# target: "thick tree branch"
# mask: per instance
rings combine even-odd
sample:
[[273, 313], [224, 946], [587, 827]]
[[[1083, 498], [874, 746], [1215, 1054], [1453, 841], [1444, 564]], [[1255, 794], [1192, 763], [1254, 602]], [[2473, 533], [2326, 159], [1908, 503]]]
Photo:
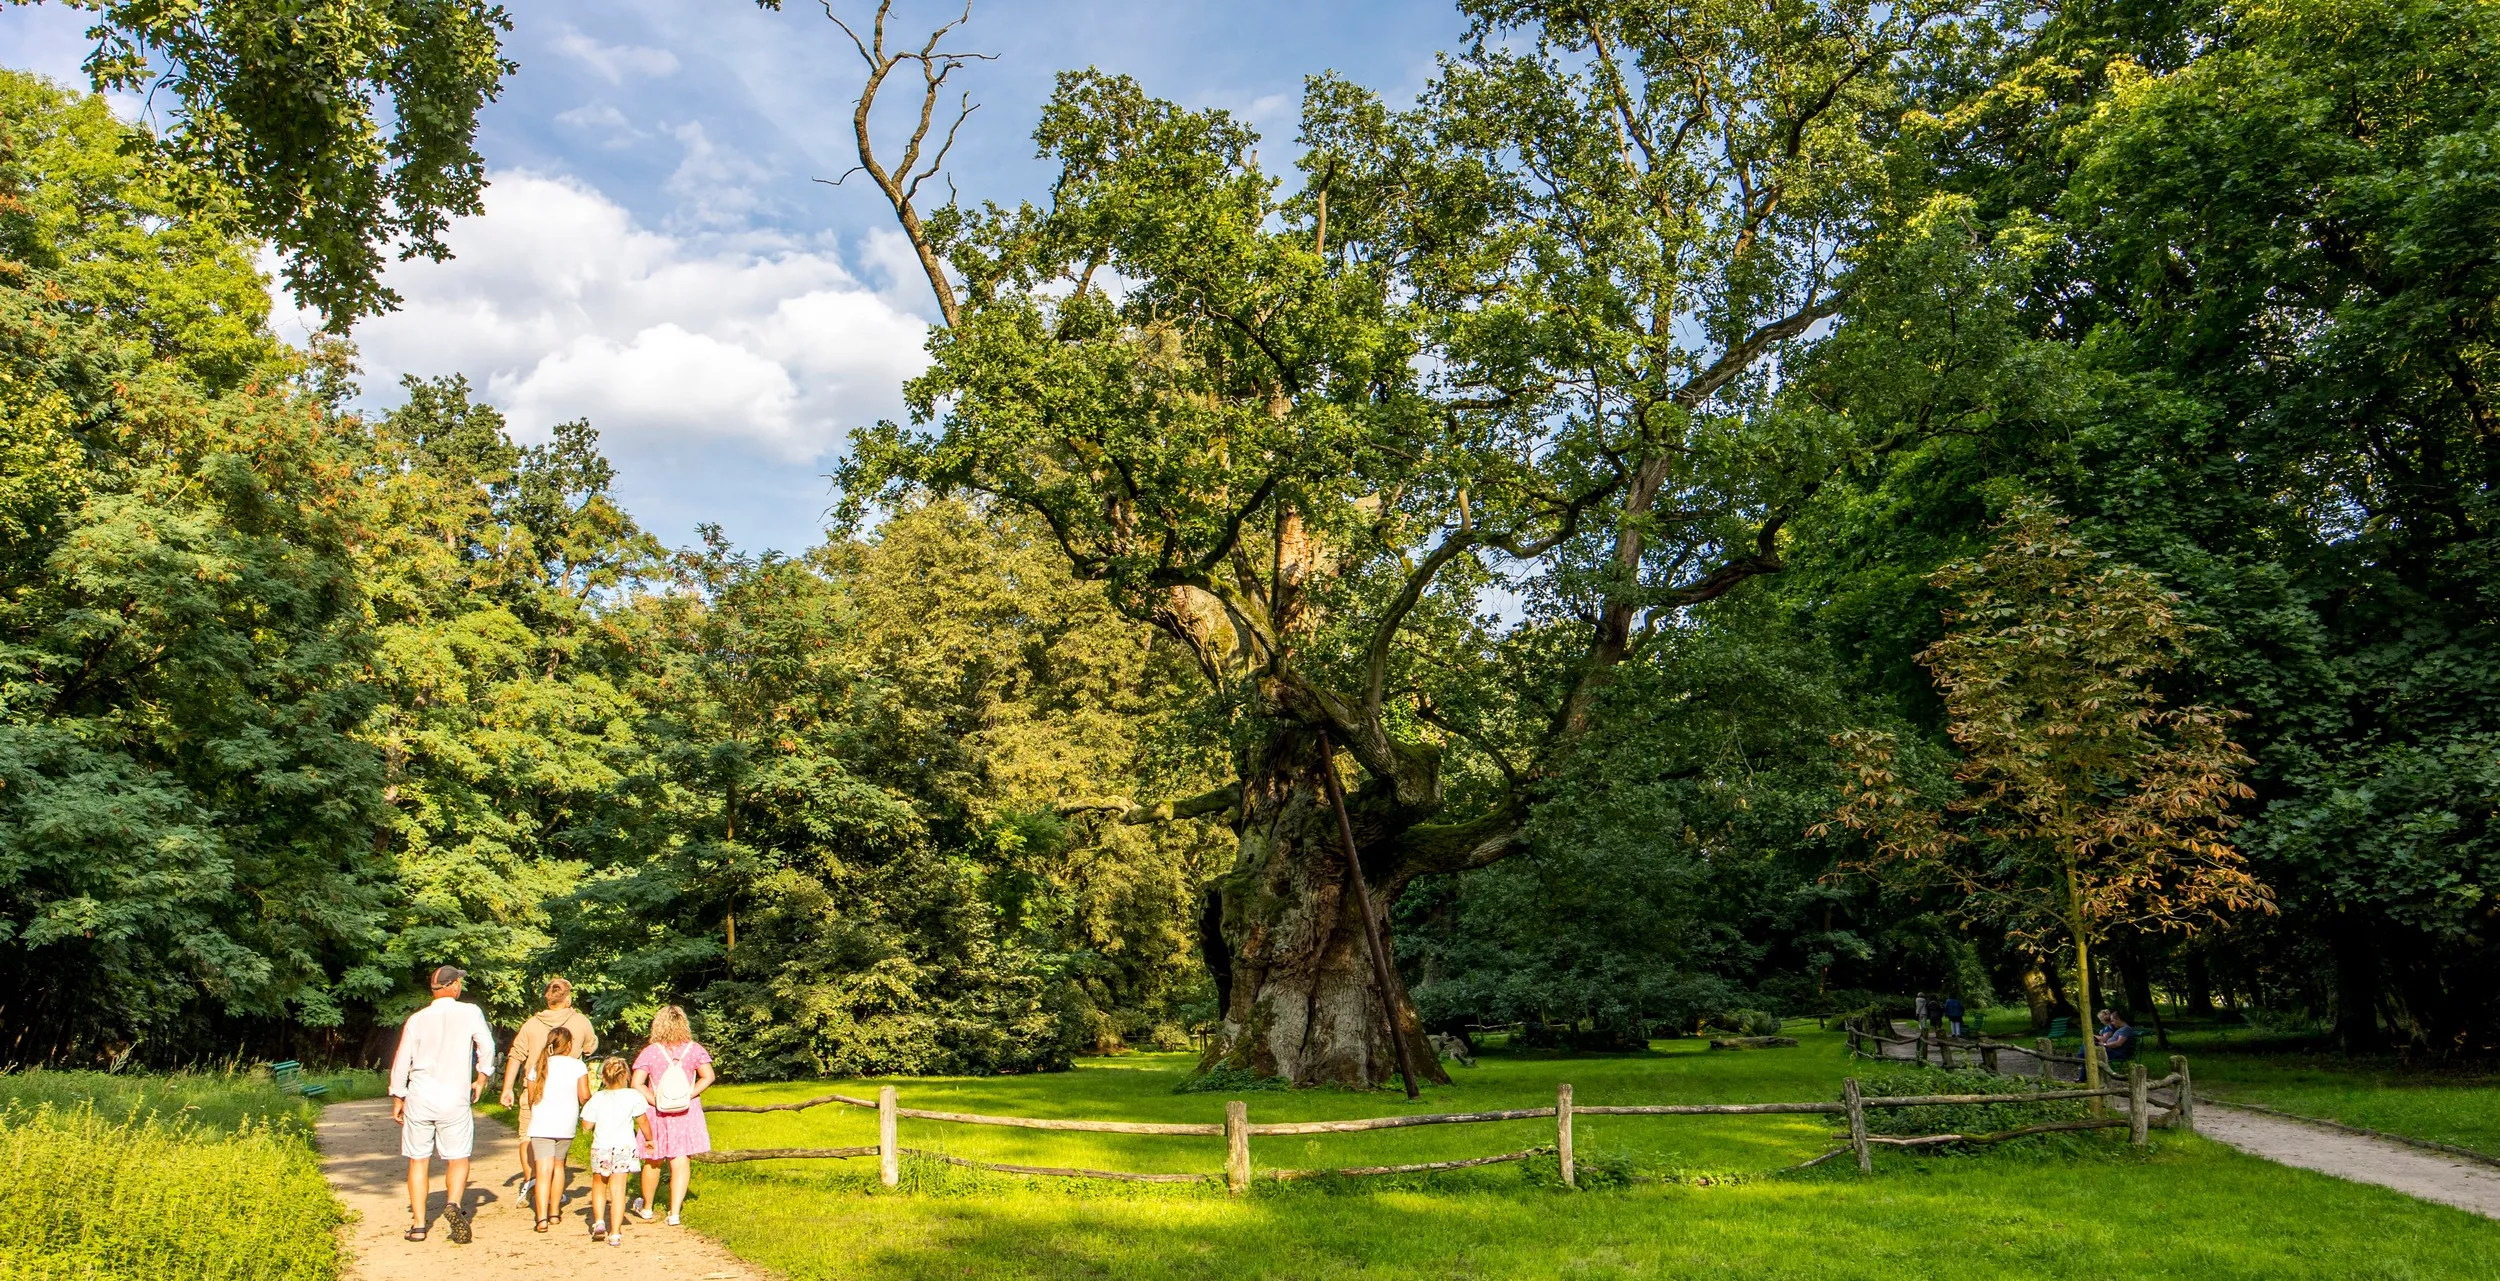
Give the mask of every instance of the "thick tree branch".
[[1121, 825], [1138, 826], [1216, 815], [1239, 808], [1242, 795], [1241, 784], [1236, 782], [1195, 796], [1139, 806], [1123, 796], [1063, 803], [1054, 808], [1061, 817], [1073, 817], [1087, 813], [1113, 813]]

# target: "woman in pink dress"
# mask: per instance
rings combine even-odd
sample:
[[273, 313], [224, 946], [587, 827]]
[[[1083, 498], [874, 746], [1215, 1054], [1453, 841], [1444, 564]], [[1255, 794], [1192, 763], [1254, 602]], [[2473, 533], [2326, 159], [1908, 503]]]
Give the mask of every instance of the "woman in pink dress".
[[[666, 1222], [678, 1226], [688, 1185], [691, 1155], [712, 1150], [699, 1096], [717, 1079], [708, 1050], [693, 1040], [687, 1017], [680, 1006], [663, 1006], [652, 1020], [649, 1042], [635, 1059], [632, 1083], [652, 1105], [649, 1136], [645, 1141], [640, 1196], [633, 1212], [644, 1221], [651, 1221], [661, 1163], [666, 1162], [670, 1173], [670, 1203]], [[678, 1069], [691, 1094], [678, 1111], [666, 1110], [677, 1103], [664, 1088], [672, 1065]]]

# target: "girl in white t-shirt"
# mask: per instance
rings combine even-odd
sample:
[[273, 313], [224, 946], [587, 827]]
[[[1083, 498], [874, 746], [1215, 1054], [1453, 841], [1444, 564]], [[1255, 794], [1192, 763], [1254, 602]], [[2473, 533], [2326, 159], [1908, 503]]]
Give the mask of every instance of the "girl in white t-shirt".
[[601, 1089], [582, 1105], [579, 1119], [592, 1127], [592, 1240], [604, 1238], [612, 1245], [621, 1245], [629, 1177], [642, 1167], [642, 1146], [649, 1133], [649, 1103], [638, 1090], [630, 1088], [631, 1067], [622, 1057], [610, 1057], [601, 1064]]
[[572, 1051], [573, 1036], [567, 1028], [551, 1028], [533, 1065], [527, 1093], [532, 1105], [526, 1136], [538, 1174], [535, 1190], [535, 1231], [548, 1232], [560, 1213], [568, 1176], [566, 1160], [578, 1126], [582, 1107], [593, 1096], [587, 1066]]

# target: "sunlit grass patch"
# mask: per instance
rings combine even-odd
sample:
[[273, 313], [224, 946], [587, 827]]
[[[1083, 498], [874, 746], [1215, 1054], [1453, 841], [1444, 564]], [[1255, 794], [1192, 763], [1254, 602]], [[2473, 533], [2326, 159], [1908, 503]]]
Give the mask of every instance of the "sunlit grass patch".
[[[1254, 1184], [1246, 1196], [1226, 1196], [1219, 1183], [1147, 1186], [996, 1175], [906, 1159], [901, 1190], [880, 1188], [873, 1159], [697, 1168], [689, 1219], [742, 1254], [797, 1280], [918, 1277], [1183, 1278], [1602, 1278], [1695, 1272], [1742, 1277], [1890, 1278], [1951, 1272], [2102, 1279], [2114, 1273], [2205, 1278], [2484, 1277], [2500, 1251], [2500, 1224], [2384, 1191], [2271, 1165], [2189, 1136], [2157, 1133], [2149, 1151], [2129, 1148], [2122, 1132], [1955, 1158], [1882, 1152], [1869, 1178], [1843, 1158], [1802, 1174], [1772, 1172], [1835, 1146], [1835, 1117], [1581, 1117], [1575, 1137], [1585, 1168], [1632, 1175], [1579, 1193], [1561, 1189], [1552, 1160], [1427, 1175]], [[1798, 1101], [1837, 1098], [1841, 1077], [1873, 1068], [1848, 1059], [1837, 1034], [1805, 1031], [1796, 1050], [1714, 1053], [1697, 1041], [1660, 1042], [1642, 1056], [1490, 1055], [1412, 1104], [1396, 1091], [1244, 1094], [1254, 1122], [1544, 1106], [1570, 1080], [1577, 1104]], [[1049, 1076], [792, 1083], [721, 1088], [720, 1102], [787, 1101], [836, 1090], [865, 1097], [892, 1083], [907, 1106], [998, 1114], [1165, 1121], [1218, 1121], [1224, 1096], [1170, 1092], [1195, 1061], [1188, 1055], [1129, 1055]], [[988, 1129], [904, 1120], [904, 1144], [988, 1160], [1107, 1169], [1220, 1171], [1221, 1140]], [[1553, 1139], [1550, 1121], [1253, 1139], [1254, 1168], [1394, 1164], [1514, 1150]], [[802, 1114], [714, 1115], [716, 1146], [831, 1146], [874, 1142], [874, 1116], [863, 1109], [820, 1109]]]
[[202, 1281], [328, 1281], [341, 1271], [336, 1229], [342, 1215], [322, 1176], [309, 1136], [315, 1105], [247, 1074], [121, 1075], [35, 1072], [0, 1076], [0, 1275], [11, 1279], [198, 1278]]

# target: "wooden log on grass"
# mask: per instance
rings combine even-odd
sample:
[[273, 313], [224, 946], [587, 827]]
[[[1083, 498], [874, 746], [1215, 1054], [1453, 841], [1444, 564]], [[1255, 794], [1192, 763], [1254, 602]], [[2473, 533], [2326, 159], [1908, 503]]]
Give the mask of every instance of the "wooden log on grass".
[[1548, 1118], [1555, 1115], [1555, 1108], [1541, 1108], [1449, 1114], [1432, 1114], [1356, 1120], [1261, 1124], [1248, 1127], [1250, 1135], [1260, 1137], [1359, 1132], [1421, 1125], [1475, 1123]]
[[1190, 1173], [1144, 1173], [1075, 1168], [1031, 1166], [980, 1161], [916, 1149], [901, 1149], [910, 1155], [961, 1167], [994, 1172], [1034, 1176], [1066, 1177], [1154, 1183], [1204, 1183], [1210, 1176]]
[[726, 1164], [763, 1160], [802, 1159], [844, 1159], [879, 1154], [876, 1145], [827, 1148], [780, 1148], [717, 1150], [693, 1155], [692, 1160], [705, 1163]]
[[1975, 1135], [1955, 1134], [1909, 1137], [1869, 1136], [1867, 1142], [1871, 1144], [1901, 1147], [1927, 1146], [1958, 1142], [1983, 1144], [2000, 1142], [2034, 1134], [2111, 1128], [2127, 1124], [2124, 1120], [2116, 1118], [2100, 1118], [2080, 1121], [2046, 1123]]
[[1523, 1160], [1550, 1150], [1547, 1146], [1541, 1145], [1514, 1152], [1476, 1158], [1413, 1164], [1325, 1169], [1277, 1169], [1264, 1172], [1261, 1177], [1284, 1181], [1333, 1175], [1355, 1177], [1443, 1171], [1478, 1167]]
[[1223, 1126], [1212, 1123], [1154, 1123], [1018, 1117], [899, 1108], [898, 1116], [913, 1119], [1043, 1130], [1177, 1136], [1217, 1137], [1224, 1133]]
[[831, 1103], [868, 1108], [878, 1106], [872, 1101], [840, 1094], [827, 1094], [798, 1102], [771, 1104], [714, 1104], [707, 1101], [705, 1109], [706, 1113], [763, 1113], [804, 1110]]
[[2013, 1094], [1966, 1094], [1872, 1097], [1864, 1099], [1864, 1105], [1870, 1107], [1948, 1106], [1956, 1105], [2037, 1102], [2112, 1097], [2125, 1094], [2128, 1088], [2123, 1085], [2098, 1089], [2052, 1090]]
[[1807, 1102], [1801, 1103], [1641, 1105], [1575, 1105], [1574, 1112], [1580, 1115], [1737, 1115], [1838, 1113], [1844, 1110], [1844, 1104], [1835, 1102]]

